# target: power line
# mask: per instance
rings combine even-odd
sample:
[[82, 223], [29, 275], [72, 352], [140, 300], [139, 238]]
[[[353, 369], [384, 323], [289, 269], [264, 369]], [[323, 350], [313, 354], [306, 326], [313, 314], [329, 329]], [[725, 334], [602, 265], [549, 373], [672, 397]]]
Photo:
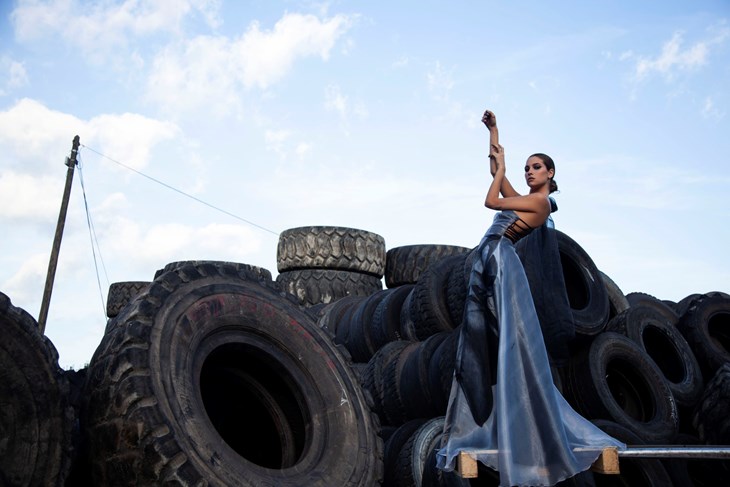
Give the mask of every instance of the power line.
[[232, 213], [219, 207], [213, 205], [194, 196], [143, 173], [88, 146], [81, 144], [81, 146], [114, 163], [152, 181], [178, 193], [206, 206], [243, 222], [247, 224], [262, 230], [278, 237], [280, 232], [274, 231]]
[[99, 269], [96, 254], [96, 249], [98, 249], [99, 257], [107, 282], [107, 286], [109, 285], [109, 281], [106, 269], [91, 216], [88, 204], [83, 176], [82, 165], [77, 163], [79, 177], [82, 188], [83, 197], [91, 243], [92, 251], [96, 274], [98, 287], [102, 306], [103, 314], [106, 315], [106, 308], [102, 289], [100, 279]]

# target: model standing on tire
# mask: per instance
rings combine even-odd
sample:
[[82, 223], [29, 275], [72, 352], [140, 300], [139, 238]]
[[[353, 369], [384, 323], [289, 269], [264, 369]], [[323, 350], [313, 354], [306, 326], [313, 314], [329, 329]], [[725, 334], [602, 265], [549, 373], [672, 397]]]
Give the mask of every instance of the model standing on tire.
[[[624, 444], [607, 435], [573, 410], [553, 384], [547, 353], [537, 313], [523, 265], [515, 250], [515, 243], [534, 232], [553, 239], [553, 232], [548, 232], [547, 223], [553, 206], [549, 194], [556, 190], [554, 161], [546, 154], [534, 154], [527, 159], [524, 175], [530, 192], [521, 196], [506, 178], [504, 149], [498, 142], [496, 118], [488, 109], [481, 120], [490, 131], [490, 167], [493, 178], [486, 197], [485, 206], [498, 212], [478, 247], [469, 282], [468, 296], [457, 349], [455, 370], [446, 418], [442, 447], [438, 454], [438, 467], [452, 471], [456, 456], [463, 450], [490, 450], [477, 455], [477, 460], [500, 472], [500, 485], [552, 485], [589, 468], [605, 447], [625, 448]], [[535, 249], [544, 267], [554, 268], [560, 265], [557, 255], [541, 251], [542, 246]]]

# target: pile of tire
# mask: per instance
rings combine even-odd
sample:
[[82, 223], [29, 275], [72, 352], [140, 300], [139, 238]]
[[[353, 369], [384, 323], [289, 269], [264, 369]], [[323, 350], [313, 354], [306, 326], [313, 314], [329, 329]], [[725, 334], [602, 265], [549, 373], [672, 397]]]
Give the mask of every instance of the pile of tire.
[[[609, 276], [599, 270], [584, 249], [566, 234], [558, 231], [557, 235], [566, 288], [576, 328], [568, 366], [551, 368], [556, 385], [575, 409], [614, 436], [632, 445], [730, 444], [730, 342], [727, 338], [730, 327], [730, 296], [722, 293], [694, 294], [675, 304], [637, 291], [625, 295]], [[307, 304], [315, 311], [319, 325], [333, 333], [336, 341], [348, 348], [364, 389], [373, 397], [374, 410], [380, 420], [384, 449], [385, 475], [383, 485], [468, 485], [466, 480], [435, 470], [435, 455], [450, 391], [456, 347], [470, 268], [475, 255], [470, 248], [442, 245], [413, 245], [388, 249], [384, 277], [388, 287], [364, 296], [346, 296], [322, 306], [313, 299]], [[622, 460], [621, 482], [632, 485], [713, 485], [730, 474], [728, 463], [717, 460], [641, 460]], [[498, 485], [498, 474], [485, 468], [479, 473], [483, 483]], [[587, 472], [568, 482], [603, 482], [600, 475]]]
[[296, 297], [301, 304], [308, 306], [319, 304], [328, 304], [347, 296], [367, 296], [383, 288], [381, 281], [385, 267], [385, 245], [383, 237], [374, 233], [353, 228], [326, 226], [290, 228], [280, 234], [277, 250], [277, 283], [285, 290]]
[[377, 485], [382, 480], [382, 440], [378, 437], [379, 423], [351, 365], [348, 352], [319, 327], [308, 312], [274, 282], [269, 271], [240, 263], [190, 261], [168, 264], [108, 322], [106, 332], [89, 365], [81, 417], [84, 434], [85, 482], [89, 485], [201, 485], [364, 486]]
[[[435, 453], [440, 446], [470, 268], [476, 254], [469, 248], [446, 245], [412, 245], [387, 249], [381, 236], [359, 229], [320, 226], [291, 229], [280, 234], [275, 281], [267, 269], [239, 263], [204, 261], [173, 262], [158, 270], [151, 281], [114, 283], [109, 290], [106, 331], [86, 370], [62, 372], [54, 347], [39, 331], [34, 319], [0, 293], [0, 322], [7, 338], [0, 348], [0, 485], [106, 485], [375, 486], [458, 486], [476, 483], [435, 469]], [[730, 444], [730, 296], [720, 292], [693, 294], [674, 304], [637, 291], [625, 295], [573, 239], [558, 231], [561, 260], [576, 331], [568, 366], [552, 368], [555, 384], [577, 411], [628, 444]], [[621, 460], [621, 475], [610, 478], [587, 471], [564, 483], [579, 485], [719, 485], [730, 476], [729, 462], [714, 460]], [[480, 465], [478, 485], [499, 485], [499, 474]]]

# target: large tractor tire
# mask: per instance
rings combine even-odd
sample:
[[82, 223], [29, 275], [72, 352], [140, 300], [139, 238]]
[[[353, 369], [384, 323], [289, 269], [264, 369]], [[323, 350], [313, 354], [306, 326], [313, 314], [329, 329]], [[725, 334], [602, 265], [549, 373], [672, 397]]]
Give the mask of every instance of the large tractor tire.
[[89, 366], [85, 423], [94, 485], [116, 485], [327, 486], [372, 486], [382, 479], [382, 442], [377, 435], [378, 424], [349, 365], [349, 358], [314, 321], [313, 317], [280, 292], [259, 268], [208, 263], [178, 267], [157, 277], [116, 319], [118, 323], [104, 336]]
[[0, 486], [63, 486], [70, 469], [72, 454], [72, 427], [74, 419], [73, 410], [68, 401], [69, 387], [64, 374], [58, 364], [58, 353], [50, 341], [40, 332], [37, 322], [23, 309], [13, 306], [10, 299], [0, 292], [0, 328], [2, 335], [0, 342]]

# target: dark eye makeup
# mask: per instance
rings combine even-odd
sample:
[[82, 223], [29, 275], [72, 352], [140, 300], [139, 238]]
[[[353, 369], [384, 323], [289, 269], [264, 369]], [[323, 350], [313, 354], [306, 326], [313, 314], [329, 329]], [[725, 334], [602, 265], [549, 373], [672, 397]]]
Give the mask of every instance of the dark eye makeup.
[[[539, 163], [537, 163], [532, 166], [533, 170], [537, 171], [538, 170], [542, 167]], [[524, 171], [527, 172], [529, 171], [530, 167], [531, 166], [527, 165], [524, 167]]]

